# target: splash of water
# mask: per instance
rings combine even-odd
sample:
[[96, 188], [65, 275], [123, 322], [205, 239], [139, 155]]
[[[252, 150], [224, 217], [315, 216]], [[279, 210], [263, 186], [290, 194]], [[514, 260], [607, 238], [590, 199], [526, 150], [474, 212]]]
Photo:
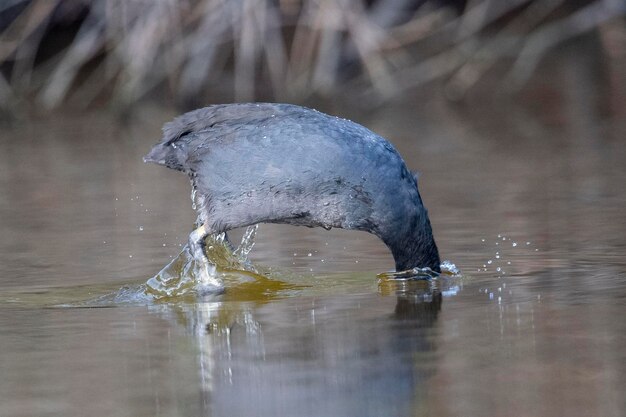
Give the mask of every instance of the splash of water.
[[198, 267], [189, 250], [187, 244], [176, 258], [175, 258], [158, 273], [146, 282], [146, 293], [151, 295], [157, 299], [168, 297], [181, 297], [195, 292], [198, 273]]
[[460, 271], [452, 261], [445, 260], [440, 264], [441, 273], [437, 273], [429, 268], [414, 268], [402, 271], [389, 271], [378, 274], [377, 277], [379, 280], [428, 280], [437, 278], [441, 275], [447, 275], [456, 276], [460, 275]]
[[249, 253], [252, 249], [255, 243], [255, 239], [258, 228], [258, 224], [254, 225], [248, 226], [243, 236], [239, 247], [235, 250], [234, 254], [242, 261], [246, 261]]
[[428, 280], [439, 277], [439, 275], [437, 272], [433, 271], [429, 268], [413, 268], [408, 270], [400, 271], [391, 271], [379, 273], [377, 277], [379, 281], [388, 280]]
[[192, 176], [190, 180], [191, 186], [191, 193], [190, 197], [192, 202], [192, 209], [196, 211], [197, 205], [196, 203], [197, 189], [195, 181], [195, 174], [192, 174]]
[[442, 275], [443, 274], [452, 275], [454, 276], [461, 275], [461, 271], [460, 270], [455, 264], [448, 260], [444, 260], [441, 264], [440, 267]]
[[462, 289], [463, 283], [463, 276], [454, 263], [447, 260], [440, 264], [441, 273], [434, 272], [429, 268], [415, 268], [403, 271], [394, 271], [382, 273], [377, 275], [379, 292], [384, 295], [395, 295], [399, 297], [409, 297], [414, 303], [417, 301], [428, 303], [440, 304], [442, 295], [444, 297], [454, 296]]
[[253, 246], [258, 226], [254, 225], [247, 228], [242, 239], [241, 245], [233, 252], [226, 240], [226, 234], [212, 235], [207, 237], [205, 244], [208, 264], [194, 258], [187, 244], [178, 255], [158, 273], [146, 282], [146, 293], [157, 299], [177, 297], [184, 297], [190, 295], [199, 295], [203, 296], [222, 292], [224, 288], [224, 275], [234, 271], [246, 271], [254, 275], [256, 271], [254, 267], [249, 261], [247, 257]]

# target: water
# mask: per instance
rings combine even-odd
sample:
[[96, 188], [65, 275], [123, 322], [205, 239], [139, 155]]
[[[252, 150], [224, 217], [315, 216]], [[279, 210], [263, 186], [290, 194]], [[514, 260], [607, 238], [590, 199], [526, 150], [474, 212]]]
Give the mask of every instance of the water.
[[341, 114], [367, 125], [392, 140], [412, 168], [420, 169], [420, 191], [428, 208], [442, 257], [454, 263], [462, 273], [428, 281], [397, 281], [376, 277], [394, 266], [389, 252], [375, 237], [363, 233], [262, 225], [254, 238], [250, 233], [238, 255], [251, 260], [246, 268], [225, 270], [226, 293], [157, 300], [145, 292], [149, 280], [182, 251], [196, 218], [189, 202], [189, 180], [176, 172], [141, 163], [141, 157], [159, 137], [160, 124], [173, 115], [147, 107], [125, 127], [103, 114], [62, 116], [4, 127], [0, 148], [0, 416], [150, 416], [159, 415], [264, 416], [287, 415], [310, 416], [509, 416], [622, 416], [626, 411], [626, 256], [626, 210], [624, 126], [619, 107], [609, 111], [589, 98], [593, 94], [570, 65], [553, 83], [551, 100], [540, 100], [547, 87], [539, 82], [521, 101], [488, 103], [484, 97], [470, 98], [468, 107], [446, 105], [434, 98], [388, 106], [372, 115]]

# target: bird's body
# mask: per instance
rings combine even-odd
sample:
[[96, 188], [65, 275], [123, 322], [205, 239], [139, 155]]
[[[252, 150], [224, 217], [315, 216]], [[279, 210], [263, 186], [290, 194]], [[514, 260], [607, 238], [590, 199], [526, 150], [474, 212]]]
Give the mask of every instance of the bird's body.
[[187, 113], [166, 124], [162, 142], [156, 145], [145, 159], [186, 173], [190, 176], [197, 196], [199, 219], [204, 226], [202, 235], [221, 232], [258, 223], [281, 223], [311, 227], [338, 228], [367, 231], [381, 238], [393, 253], [397, 271], [418, 267], [427, 267], [439, 272], [439, 258], [427, 213], [422, 204], [415, 177], [407, 168], [401, 157], [389, 142], [362, 126], [352, 122], [294, 105], [250, 103], [212, 106]]

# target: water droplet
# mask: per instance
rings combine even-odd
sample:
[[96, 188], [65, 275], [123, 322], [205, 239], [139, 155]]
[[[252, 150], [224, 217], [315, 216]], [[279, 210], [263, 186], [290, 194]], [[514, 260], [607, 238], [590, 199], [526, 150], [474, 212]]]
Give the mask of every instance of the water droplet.
[[312, 253], [308, 253], [307, 256], [310, 257], [312, 256]]
[[500, 258], [500, 255], [496, 255], [495, 258], [498, 259]]
[[513, 247], [516, 247], [517, 245], [516, 241], [515, 243], [514, 241], [512, 244]]
[[493, 261], [492, 260], [488, 260], [487, 263], [488, 264], [492, 264]]
[[497, 267], [496, 270], [498, 272], [502, 271], [501, 270], [501, 267]]

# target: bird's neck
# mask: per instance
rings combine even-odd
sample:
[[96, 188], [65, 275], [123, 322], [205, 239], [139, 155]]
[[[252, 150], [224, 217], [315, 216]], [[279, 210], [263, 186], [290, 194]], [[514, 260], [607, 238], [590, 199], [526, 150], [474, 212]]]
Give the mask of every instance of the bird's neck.
[[400, 222], [401, 226], [393, 232], [381, 237], [391, 251], [395, 261], [396, 271], [403, 271], [417, 267], [422, 268], [427, 267], [436, 272], [440, 272], [440, 260], [438, 250], [433, 235], [432, 230], [426, 209], [420, 204], [413, 213], [411, 213]]

